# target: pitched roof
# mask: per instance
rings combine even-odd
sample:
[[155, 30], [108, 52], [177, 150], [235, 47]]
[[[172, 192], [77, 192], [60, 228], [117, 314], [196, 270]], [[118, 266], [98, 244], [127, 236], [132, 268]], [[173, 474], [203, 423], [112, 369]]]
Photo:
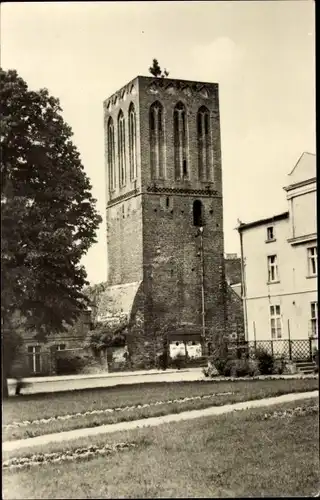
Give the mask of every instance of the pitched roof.
[[308, 152], [304, 152], [300, 157], [295, 165], [291, 171], [288, 175], [288, 180], [290, 185], [295, 184], [299, 182], [308, 180], [316, 177], [316, 155]]
[[240, 232], [245, 229], [247, 229], [252, 228], [257, 226], [272, 223], [281, 220], [287, 219], [289, 216], [289, 212], [287, 211], [267, 218], [261, 219], [247, 223], [240, 223], [240, 224], [237, 229]]
[[134, 301], [138, 291], [141, 281], [134, 282], [120, 285], [109, 286], [103, 291], [99, 297], [97, 308], [98, 309], [97, 313], [98, 321], [102, 322], [111, 320], [114, 318], [130, 317]]

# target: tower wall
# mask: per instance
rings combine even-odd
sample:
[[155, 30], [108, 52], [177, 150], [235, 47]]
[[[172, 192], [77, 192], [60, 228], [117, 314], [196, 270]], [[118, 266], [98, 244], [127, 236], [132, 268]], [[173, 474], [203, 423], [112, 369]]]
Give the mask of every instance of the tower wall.
[[[106, 176], [109, 177], [108, 162], [108, 119], [112, 118], [114, 122], [116, 186], [112, 192], [107, 182], [107, 231], [108, 253], [108, 281], [110, 285], [119, 285], [142, 280], [141, 294], [143, 334], [139, 333], [139, 343], [135, 346], [140, 358], [150, 347], [155, 325], [177, 323], [189, 325], [191, 330], [202, 325], [202, 270], [204, 275], [206, 338], [208, 342], [213, 332], [223, 332], [225, 327], [225, 305], [222, 188], [218, 84], [145, 77], [137, 77], [105, 102], [106, 166]], [[125, 118], [126, 144], [126, 186], [119, 187], [119, 149], [117, 124], [120, 108]], [[200, 127], [210, 127], [205, 139], [211, 143], [206, 150], [208, 176], [204, 180], [199, 173], [199, 132], [198, 111], [204, 107], [207, 116]], [[131, 103], [133, 103], [136, 115], [136, 164], [137, 174], [134, 180], [130, 180], [129, 170], [130, 162], [128, 116]], [[162, 133], [162, 149], [152, 150], [150, 128], [159, 126], [150, 119], [150, 108], [156, 101], [160, 103], [162, 124], [156, 134]], [[176, 138], [175, 111], [178, 102], [184, 109], [184, 142]], [[196, 200], [202, 202], [203, 250], [201, 254], [201, 239], [198, 226], [194, 224], [194, 210], [193, 205]], [[162, 157], [161, 175], [155, 175], [151, 150]], [[179, 141], [179, 151], [182, 173], [178, 179], [176, 160], [178, 148], [175, 141]]]

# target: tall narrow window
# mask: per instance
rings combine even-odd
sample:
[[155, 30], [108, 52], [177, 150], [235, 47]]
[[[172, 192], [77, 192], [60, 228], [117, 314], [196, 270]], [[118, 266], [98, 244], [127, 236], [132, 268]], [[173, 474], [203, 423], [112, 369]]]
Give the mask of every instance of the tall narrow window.
[[193, 204], [193, 222], [194, 226], [198, 227], [202, 227], [203, 225], [202, 203], [200, 200], [199, 200], [195, 200]]
[[150, 142], [150, 151], [151, 173], [153, 179], [161, 179], [165, 177], [164, 166], [164, 136], [163, 113], [163, 108], [160, 102], [156, 101], [151, 105], [150, 109], [149, 120]]
[[114, 134], [114, 127], [112, 118], [110, 117], [108, 122], [107, 131], [107, 140], [108, 168], [109, 186], [109, 190], [112, 191], [115, 189], [115, 157]]
[[273, 256], [268, 256], [268, 281], [269, 283], [276, 282], [279, 280], [278, 267], [277, 256], [275, 255], [271, 255]]
[[41, 347], [39, 346], [30, 346], [28, 347], [29, 367], [32, 373], [39, 373], [41, 370], [41, 353], [40, 355]]
[[125, 136], [125, 122], [124, 115], [121, 109], [118, 116], [118, 150], [119, 172], [119, 181], [120, 187], [124, 186], [126, 182], [126, 159]]
[[186, 111], [185, 107], [183, 103], [179, 102], [176, 106], [174, 110], [174, 143], [175, 165], [175, 179], [181, 179], [188, 178], [188, 172], [187, 149], [187, 126]]
[[211, 141], [210, 120], [210, 116], [209, 111], [206, 107], [202, 106], [199, 110], [197, 114], [197, 131], [198, 153], [198, 169], [199, 179], [203, 181], [212, 181], [211, 149]]
[[318, 247], [314, 246], [307, 249], [308, 255], [308, 268], [309, 276], [316, 276], [317, 274], [317, 248]]
[[130, 180], [134, 180], [137, 176], [137, 155], [136, 146], [137, 142], [136, 133], [136, 117], [134, 105], [131, 102], [129, 109], [129, 141], [130, 175]]
[[282, 336], [282, 329], [281, 312], [280, 305], [271, 305], [270, 308], [271, 338], [274, 339], [280, 339]]
[[318, 303], [316, 302], [311, 302], [311, 329], [310, 336], [313, 337], [318, 337]]

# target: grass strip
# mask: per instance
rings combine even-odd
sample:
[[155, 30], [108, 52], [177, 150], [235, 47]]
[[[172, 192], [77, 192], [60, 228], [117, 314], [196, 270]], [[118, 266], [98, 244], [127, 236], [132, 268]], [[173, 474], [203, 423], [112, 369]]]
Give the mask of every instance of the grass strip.
[[[3, 471], [3, 495], [5, 499], [36, 498], [150, 498], [244, 497], [313, 496], [319, 489], [319, 458], [317, 434], [318, 430], [318, 415], [296, 412], [295, 416], [264, 420], [265, 408], [257, 408], [219, 416], [172, 424], [150, 429], [140, 429], [87, 439], [83, 438], [74, 442], [52, 444], [48, 447], [50, 452], [89, 445], [101, 446], [119, 442], [134, 442], [137, 446], [120, 454], [94, 457], [86, 461], [69, 461], [62, 464], [53, 463], [18, 471]], [[273, 406], [273, 411], [298, 407], [296, 402]], [[315, 404], [316, 399], [299, 401], [298, 406], [306, 408]]]
[[[195, 399], [178, 402], [169, 402], [163, 389], [162, 396], [165, 400], [164, 404], [151, 406], [154, 398], [150, 397], [148, 404], [145, 394], [141, 394], [142, 388], [140, 388], [140, 393], [135, 392], [134, 396], [138, 400], [145, 399], [145, 403], [126, 411], [88, 414], [84, 416], [78, 416], [65, 420], [54, 420], [47, 423], [31, 423], [27, 426], [10, 428], [3, 427], [3, 441], [7, 441], [32, 437], [58, 432], [121, 422], [166, 415], [170, 413], [179, 413], [184, 411], [193, 410], [256, 399], [274, 396], [279, 396], [283, 394], [313, 390], [317, 387], [314, 380], [275, 380], [267, 381], [236, 382], [215, 386], [216, 390], [225, 389], [228, 395], [218, 395], [213, 398], [205, 398], [206, 394], [202, 394], [206, 387], [203, 383], [197, 386], [193, 383], [192, 389]], [[132, 402], [132, 395], [123, 392]], [[191, 393], [190, 387], [187, 386], [187, 394]], [[119, 393], [115, 393], [116, 399], [119, 397]], [[124, 400], [121, 407], [127, 402]], [[196, 389], [198, 394], [195, 396]], [[188, 398], [193, 396], [184, 396]]]

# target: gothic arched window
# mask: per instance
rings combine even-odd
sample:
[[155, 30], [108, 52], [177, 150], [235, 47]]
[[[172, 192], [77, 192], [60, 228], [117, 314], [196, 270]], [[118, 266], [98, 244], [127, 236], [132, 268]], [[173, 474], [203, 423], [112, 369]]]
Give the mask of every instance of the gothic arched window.
[[186, 110], [184, 104], [180, 101], [176, 106], [174, 110], [174, 147], [175, 169], [175, 179], [183, 179], [188, 177], [187, 145], [187, 125]]
[[208, 181], [212, 180], [211, 157], [211, 142], [210, 119], [210, 115], [209, 111], [206, 107], [202, 106], [199, 110], [197, 114], [197, 131], [198, 153], [198, 171], [199, 179], [203, 181]]
[[193, 204], [193, 222], [194, 226], [198, 227], [202, 227], [203, 225], [203, 217], [202, 202], [199, 200], [195, 200]]
[[119, 181], [120, 187], [125, 185], [126, 181], [126, 159], [125, 136], [125, 118], [121, 109], [118, 116], [118, 148], [119, 170]]
[[134, 180], [137, 176], [137, 152], [136, 147], [137, 143], [136, 124], [136, 118], [135, 109], [133, 103], [131, 103], [129, 109], [129, 148], [130, 170], [130, 180]]
[[150, 141], [150, 151], [151, 173], [153, 179], [164, 178], [164, 137], [163, 114], [163, 107], [159, 101], [157, 101], [152, 104], [150, 108], [149, 119]]
[[110, 117], [108, 121], [107, 130], [107, 153], [108, 169], [109, 187], [109, 191], [113, 191], [116, 187], [115, 172], [115, 154], [114, 131], [114, 127], [112, 118]]

